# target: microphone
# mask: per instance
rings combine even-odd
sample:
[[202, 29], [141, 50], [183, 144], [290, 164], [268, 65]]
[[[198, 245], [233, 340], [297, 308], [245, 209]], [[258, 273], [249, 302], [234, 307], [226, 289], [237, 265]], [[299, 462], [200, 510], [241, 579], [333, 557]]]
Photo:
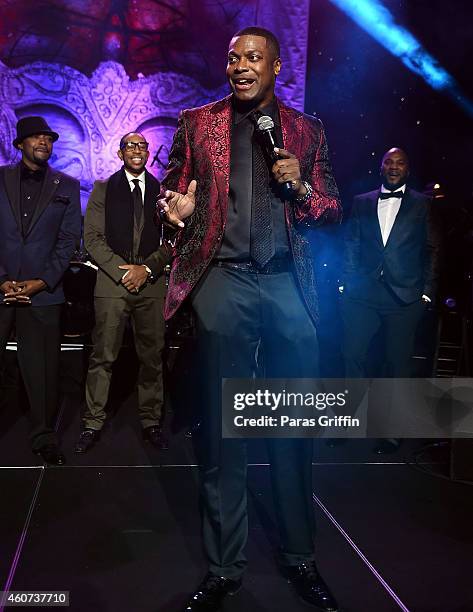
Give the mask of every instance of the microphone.
[[[273, 150], [276, 146], [273, 119], [267, 115], [260, 115], [256, 122], [256, 125], [258, 132], [261, 137], [261, 141], [265, 151], [271, 162], [273, 164], [279, 159], [283, 159]], [[290, 181], [282, 184], [281, 186], [287, 197], [291, 199], [294, 195], [294, 187]]]

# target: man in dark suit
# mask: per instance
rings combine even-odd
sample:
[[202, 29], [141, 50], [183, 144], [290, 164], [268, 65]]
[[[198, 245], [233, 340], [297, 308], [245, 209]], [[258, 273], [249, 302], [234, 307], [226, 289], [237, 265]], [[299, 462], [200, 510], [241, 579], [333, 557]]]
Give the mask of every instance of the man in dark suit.
[[86, 410], [84, 416], [84, 426], [75, 449], [76, 453], [86, 453], [97, 441], [106, 418], [105, 407], [107, 402], [113, 365], [119, 354], [127, 320], [131, 320], [140, 367], [138, 378], [138, 408], [144, 438], [158, 448], [166, 448], [161, 425], [163, 406], [163, 368], [164, 331], [163, 306], [165, 294], [164, 268], [170, 259], [170, 250], [164, 240], [161, 246], [161, 224], [156, 219], [156, 204], [160, 190], [160, 183], [144, 168], [149, 158], [148, 144], [141, 133], [128, 133], [121, 139], [118, 154], [123, 163], [123, 168], [104, 181], [96, 181], [88, 203], [84, 226], [84, 240], [86, 249], [98, 267], [94, 301], [96, 322], [93, 334], [93, 344], [86, 384]]
[[66, 460], [59, 449], [53, 421], [57, 409], [58, 393], [58, 372], [60, 349], [60, 314], [64, 296], [62, 286], [62, 277], [79, 242], [81, 229], [80, 188], [78, 181], [49, 167], [48, 163], [58, 134], [50, 129], [42, 117], [25, 117], [18, 121], [14, 146], [21, 151], [21, 160], [17, 165], [0, 168], [0, 288], [3, 298], [0, 308], [0, 356], [3, 356], [12, 328], [16, 327], [18, 361], [30, 404], [32, 448], [46, 463], [60, 465]]
[[[376, 356], [376, 362], [382, 364], [384, 377], [408, 377], [412, 375], [412, 356], [416, 329], [427, 305], [435, 300], [438, 280], [439, 256], [439, 238], [432, 215], [430, 198], [409, 188], [406, 183], [409, 175], [409, 161], [405, 151], [392, 147], [383, 157], [381, 167], [382, 184], [380, 189], [356, 196], [347, 222], [342, 297], [342, 313], [344, 336], [345, 376], [352, 378], [369, 376], [367, 365], [369, 350], [375, 336], [381, 329], [384, 337], [384, 354]], [[378, 447], [380, 453], [389, 451], [386, 443]]]
[[[324, 131], [320, 121], [288, 107], [274, 96], [275, 81], [281, 67], [278, 41], [272, 33], [261, 28], [246, 28], [235, 35], [229, 46], [227, 74], [232, 93], [228, 98], [181, 113], [164, 183], [167, 190], [163, 210], [181, 216], [195, 204], [195, 211], [180, 233], [165, 308], [165, 315], [169, 318], [189, 299], [196, 317], [200, 363], [205, 386], [199, 434], [204, 547], [210, 571], [187, 604], [186, 611], [217, 611], [226, 595], [237, 593], [246, 567], [245, 547], [248, 535], [246, 489], [246, 446], [244, 440], [221, 440], [221, 381], [223, 377], [316, 377], [318, 372], [318, 349], [316, 332], [317, 306], [312, 259], [308, 238], [311, 226], [338, 221], [341, 213], [337, 188], [330, 169]], [[281, 538], [280, 562], [284, 573], [304, 600], [322, 611], [337, 610], [336, 602], [317, 571], [314, 559], [311, 469], [312, 441], [301, 439], [269, 439], [268, 445], [277, 520]], [[274, 122], [277, 148], [269, 151], [262, 146], [255, 123], [264, 114]], [[282, 188], [286, 182], [292, 186], [290, 193]]]

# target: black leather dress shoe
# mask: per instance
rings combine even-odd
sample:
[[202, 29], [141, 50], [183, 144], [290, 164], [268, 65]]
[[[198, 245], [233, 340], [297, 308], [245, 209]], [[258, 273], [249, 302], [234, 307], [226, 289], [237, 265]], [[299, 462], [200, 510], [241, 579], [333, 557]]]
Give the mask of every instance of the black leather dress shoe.
[[293, 586], [300, 598], [306, 603], [311, 605], [320, 612], [338, 612], [338, 604], [318, 572], [314, 561], [309, 561], [293, 567], [286, 567], [283, 571], [288, 580]]
[[235, 580], [223, 577], [216, 576], [210, 573], [208, 573], [201, 584], [191, 597], [183, 611], [184, 612], [218, 612], [221, 608], [223, 600], [227, 595], [234, 595], [240, 590], [242, 583], [242, 578]]
[[65, 465], [66, 461], [65, 457], [56, 444], [49, 444], [41, 447], [41, 448], [34, 450], [35, 454], [41, 457], [44, 462], [49, 465]]
[[400, 448], [401, 444], [401, 439], [387, 438], [385, 439], [380, 439], [376, 445], [373, 449], [373, 453], [380, 455], [393, 454]]
[[89, 428], [85, 428], [81, 433], [75, 447], [75, 453], [79, 454], [83, 454], [90, 450], [100, 438], [100, 431]]
[[144, 440], [149, 442], [156, 448], [162, 450], [166, 450], [169, 448], [167, 439], [164, 435], [161, 427], [156, 425], [148, 427], [143, 430], [143, 436]]

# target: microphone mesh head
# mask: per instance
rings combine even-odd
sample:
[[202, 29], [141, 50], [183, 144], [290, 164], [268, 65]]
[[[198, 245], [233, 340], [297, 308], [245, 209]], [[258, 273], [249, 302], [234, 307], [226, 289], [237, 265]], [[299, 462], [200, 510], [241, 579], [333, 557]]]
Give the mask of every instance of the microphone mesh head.
[[270, 130], [274, 128], [274, 123], [271, 117], [266, 115], [262, 115], [257, 121], [257, 126], [258, 130], [263, 131], [265, 131]]

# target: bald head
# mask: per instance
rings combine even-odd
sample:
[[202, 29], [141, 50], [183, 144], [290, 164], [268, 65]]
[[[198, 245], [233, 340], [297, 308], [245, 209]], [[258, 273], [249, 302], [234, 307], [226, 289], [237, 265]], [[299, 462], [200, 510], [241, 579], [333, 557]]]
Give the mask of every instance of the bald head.
[[393, 147], [385, 153], [382, 159], [381, 168], [380, 172], [382, 177], [383, 185], [388, 189], [393, 191], [401, 187], [405, 184], [409, 175], [409, 160], [407, 154], [401, 149], [397, 147]]

